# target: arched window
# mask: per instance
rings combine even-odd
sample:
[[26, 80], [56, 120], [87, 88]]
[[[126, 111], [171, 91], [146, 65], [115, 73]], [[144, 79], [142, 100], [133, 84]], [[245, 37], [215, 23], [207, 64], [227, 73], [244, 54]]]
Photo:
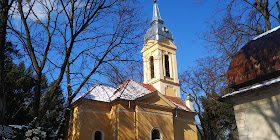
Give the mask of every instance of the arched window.
[[94, 139], [92, 140], [103, 140], [102, 132], [100, 131], [95, 131], [94, 135]]
[[170, 77], [170, 73], [169, 62], [169, 56], [168, 55], [164, 55], [165, 61], [164, 65], [165, 63], [165, 71], [166, 77]]
[[157, 129], [153, 129], [151, 133], [151, 140], [161, 140], [160, 131]]
[[150, 56], [149, 60], [150, 64], [150, 74], [152, 75], [150, 75], [152, 80], [153, 77], [154, 79], [154, 60], [153, 56]]

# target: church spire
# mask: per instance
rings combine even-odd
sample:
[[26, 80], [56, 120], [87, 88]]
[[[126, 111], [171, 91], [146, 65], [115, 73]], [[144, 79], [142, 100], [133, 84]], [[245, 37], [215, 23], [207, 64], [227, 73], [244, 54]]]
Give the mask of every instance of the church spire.
[[144, 79], [144, 83], [153, 85], [161, 94], [168, 96], [176, 97], [180, 97], [180, 84], [179, 82], [177, 69], [176, 52], [177, 47], [173, 41], [173, 37], [171, 32], [168, 28], [163, 25], [164, 21], [161, 18], [158, 6], [155, 0], [154, 0], [153, 9], [153, 16], [151, 26], [146, 33], [144, 39], [144, 46], [141, 51], [143, 54]]
[[158, 6], [156, 2], [156, 0], [154, 0], [153, 11], [153, 19], [152, 17], [151, 25], [156, 24], [154, 23], [158, 23], [163, 24], [164, 22], [161, 18]]
[[168, 39], [173, 42], [173, 37], [171, 32], [168, 28], [163, 25], [164, 23], [164, 22], [161, 18], [159, 10], [158, 5], [156, 2], [156, 0], [154, 0], [153, 9], [153, 17], [151, 22], [151, 26], [147, 32], [146, 33], [144, 39], [144, 43], [147, 43], [148, 40], [159, 40], [167, 38]]

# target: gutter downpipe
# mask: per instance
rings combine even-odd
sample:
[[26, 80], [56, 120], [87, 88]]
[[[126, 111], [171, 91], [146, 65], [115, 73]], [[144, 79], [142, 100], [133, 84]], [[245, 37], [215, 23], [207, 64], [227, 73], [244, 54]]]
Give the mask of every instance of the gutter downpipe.
[[134, 110], [134, 128], [135, 140], [137, 140], [136, 131], [136, 110]]
[[[134, 108], [134, 130], [135, 140], [137, 140], [136, 131], [136, 118], [137, 120], [136, 115], [136, 108]], [[136, 107], [136, 106], [135, 105], [135, 107]]]
[[[137, 139], [136, 136], [136, 110], [134, 108], [134, 130], [135, 140]], [[129, 101], [129, 108], [131, 108], [131, 101]]]
[[177, 119], [177, 112], [178, 114], [177, 109], [178, 111], [177, 107], [175, 108], [176, 114], [175, 118], [176, 117]]

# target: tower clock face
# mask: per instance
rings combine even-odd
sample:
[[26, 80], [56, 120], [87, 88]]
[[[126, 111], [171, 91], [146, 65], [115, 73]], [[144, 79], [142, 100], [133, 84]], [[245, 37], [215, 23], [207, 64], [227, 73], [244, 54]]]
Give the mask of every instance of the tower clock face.
[[167, 33], [169, 31], [168, 28], [164, 27], [163, 26], [162, 31], [163, 31]]

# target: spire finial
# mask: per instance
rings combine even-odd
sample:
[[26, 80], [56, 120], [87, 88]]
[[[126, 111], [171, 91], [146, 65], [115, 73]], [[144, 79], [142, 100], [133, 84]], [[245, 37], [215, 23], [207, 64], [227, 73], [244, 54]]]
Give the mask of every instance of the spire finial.
[[154, 0], [153, 11], [153, 18], [151, 24], [152, 26], [154, 23], [158, 23], [162, 24], [165, 22], [161, 19], [159, 10], [158, 5], [156, 2], [156, 0]]
[[156, 0], [154, 0], [154, 3], [156, 3]]

